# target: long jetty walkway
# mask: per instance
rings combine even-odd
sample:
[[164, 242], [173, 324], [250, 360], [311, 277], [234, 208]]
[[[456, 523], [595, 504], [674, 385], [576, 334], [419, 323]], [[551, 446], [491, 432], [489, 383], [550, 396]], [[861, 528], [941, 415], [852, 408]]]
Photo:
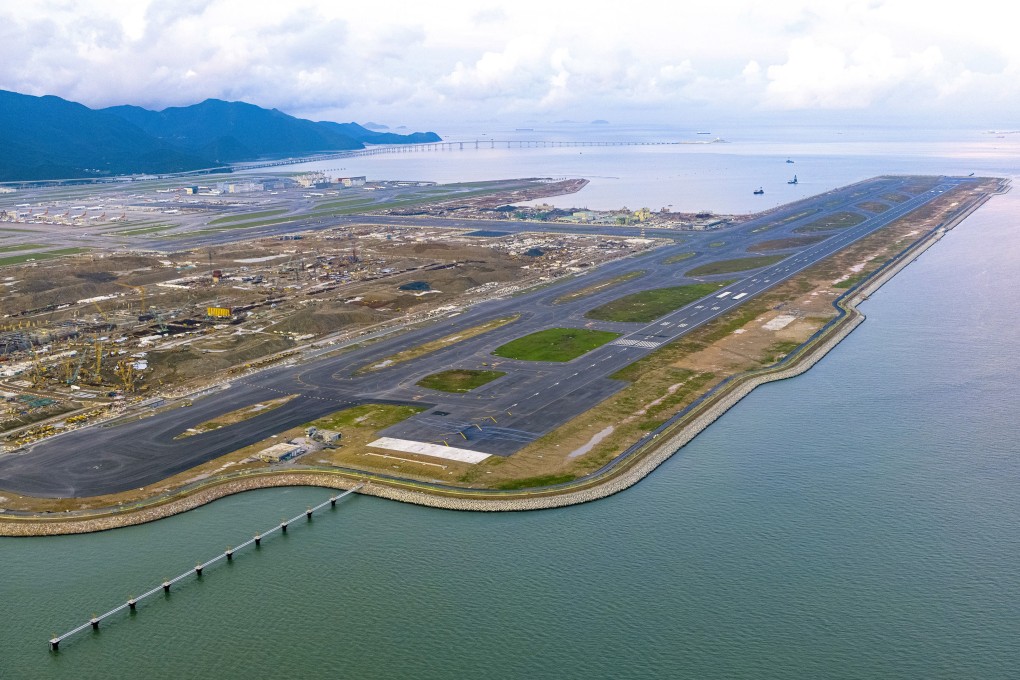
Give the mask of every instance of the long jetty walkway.
[[310, 521], [315, 512], [327, 506], [335, 507], [338, 501], [362, 488], [363, 483], [345, 492], [332, 497], [320, 504], [309, 508], [303, 513], [281, 523], [218, 555], [171, 579], [165, 581], [155, 587], [101, 615], [94, 616], [82, 625], [50, 639], [49, 643], [51, 651], [58, 651], [61, 641], [88, 629], [98, 630], [102, 621], [126, 609], [135, 611], [138, 603], [147, 598], [160, 592], [169, 594], [173, 585], [189, 577], [201, 577], [203, 570], [221, 560], [232, 561], [236, 552], [246, 547], [253, 545], [260, 547], [263, 539], [277, 531], [286, 533], [289, 525], [303, 518]]

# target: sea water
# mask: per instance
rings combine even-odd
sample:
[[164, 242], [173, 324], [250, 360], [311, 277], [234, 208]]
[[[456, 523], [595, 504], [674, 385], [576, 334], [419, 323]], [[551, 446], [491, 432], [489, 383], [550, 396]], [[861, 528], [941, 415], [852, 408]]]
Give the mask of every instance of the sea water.
[[[84, 536], [0, 540], [0, 678], [459, 678], [1014, 678], [1020, 676], [1020, 437], [1016, 426], [1020, 399], [1020, 295], [1020, 194], [993, 198], [861, 306], [868, 320], [805, 375], [758, 389], [641, 483], [616, 496], [582, 506], [531, 513], [481, 514], [441, 511], [357, 496], [250, 549], [143, 603], [135, 615], [120, 614], [48, 652], [48, 639], [328, 497], [328, 490], [307, 488], [255, 491], [155, 523]], [[805, 157], [832, 159], [828, 183], [837, 184], [891, 172], [964, 172], [1018, 174], [1009, 155], [992, 152], [1001, 139], [919, 140], [916, 158], [889, 135], [877, 142], [803, 142], [790, 169], [809, 179]], [[781, 163], [795, 139], [757, 142], [768, 153], [705, 150], [669, 156], [669, 167], [616, 170], [623, 183], [648, 186], [647, 202], [682, 193], [684, 182], [654, 183], [648, 177], [668, 176], [678, 158], [710, 175], [717, 163], [729, 167], [762, 156]], [[463, 153], [468, 169], [381, 157], [364, 160], [407, 178], [477, 179], [523, 175], [558, 158], [550, 149], [541, 163], [503, 149], [509, 165]], [[659, 163], [656, 155], [618, 146], [597, 171]], [[743, 193], [716, 187], [692, 205], [724, 211], [742, 209]], [[589, 201], [611, 204], [620, 197], [593, 184]], [[556, 166], [566, 176], [584, 164]]]

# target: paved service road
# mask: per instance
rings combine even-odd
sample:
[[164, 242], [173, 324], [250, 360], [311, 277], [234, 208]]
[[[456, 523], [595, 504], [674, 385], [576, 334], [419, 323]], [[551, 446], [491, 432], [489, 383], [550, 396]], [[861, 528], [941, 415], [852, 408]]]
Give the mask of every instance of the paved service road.
[[[428, 407], [424, 412], [382, 432], [385, 436], [457, 446], [504, 457], [607, 398], [625, 385], [609, 376], [659, 347], [684, 335], [924, 204], [967, 178], [939, 178], [936, 188], [896, 204], [882, 197], [905, 192], [915, 179], [881, 177], [801, 201], [742, 224], [708, 232], [683, 232], [678, 243], [607, 264], [584, 276], [520, 296], [486, 301], [422, 329], [386, 335], [371, 345], [336, 356], [320, 356], [293, 366], [278, 367], [239, 379], [196, 402], [195, 407], [174, 409], [122, 425], [86, 428], [39, 443], [28, 450], [0, 457], [0, 489], [40, 496], [77, 497], [111, 493], [143, 486], [342, 408], [365, 402], [410, 403]], [[583, 313], [606, 302], [640, 290], [695, 282], [683, 273], [708, 262], [747, 256], [749, 245], [796, 235], [794, 230], [825, 216], [850, 211], [868, 218], [806, 248], [781, 251], [789, 256], [770, 267], [755, 270], [731, 285], [648, 324], [592, 322]], [[594, 327], [621, 333], [620, 338], [568, 363], [526, 362], [493, 357], [492, 349], [510, 340], [548, 327]], [[513, 313], [521, 315], [517, 321], [414, 360], [361, 374], [355, 371], [401, 351]], [[465, 394], [443, 393], [416, 386], [421, 377], [450, 368], [476, 369], [484, 367], [506, 372], [506, 376]], [[301, 395], [282, 407], [234, 425], [175, 441], [174, 436], [211, 418], [283, 394]], [[644, 271], [642, 276], [570, 302], [554, 303], [562, 295], [632, 271]], [[380, 218], [380, 223], [418, 223], [441, 227], [435, 220]], [[533, 226], [497, 222], [490, 227], [500, 231], [532, 230]], [[886, 211], [873, 215], [857, 207], [864, 202], [886, 204]], [[671, 255], [693, 251], [698, 255], [677, 264], [664, 263]], [[604, 233], [600, 227], [570, 226], [569, 230]], [[729, 280], [733, 273], [696, 280]], [[472, 228], [490, 228], [472, 220]], [[367, 218], [350, 218], [364, 224]]]

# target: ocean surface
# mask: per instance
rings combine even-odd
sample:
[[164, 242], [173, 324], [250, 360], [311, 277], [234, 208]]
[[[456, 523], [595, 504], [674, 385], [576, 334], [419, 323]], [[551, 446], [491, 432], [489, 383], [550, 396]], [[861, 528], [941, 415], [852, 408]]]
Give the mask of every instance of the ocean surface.
[[[144, 604], [62, 644], [59, 654], [48, 651], [46, 640], [329, 496], [327, 490], [306, 488], [251, 492], [149, 525], [90, 535], [0, 541], [0, 678], [537, 678], [1020, 678], [1020, 383], [1020, 193], [995, 197], [862, 305], [868, 320], [806, 375], [758, 389], [640, 484], [614, 497], [582, 506], [541, 512], [491, 515], [440, 511], [358, 496], [248, 550]], [[912, 172], [1019, 175], [1013, 140], [976, 132], [913, 133], [908, 143], [898, 131], [846, 130], [844, 134], [769, 130], [754, 137], [718, 130], [731, 143], [685, 147], [609, 147], [582, 155], [535, 149], [361, 158], [349, 174], [443, 180], [520, 176], [600, 175], [577, 197], [591, 207], [659, 205], [730, 212], [753, 209], [751, 190], [763, 184], [768, 201], [780, 202], [878, 174]], [[795, 171], [802, 182], [785, 194], [785, 177]], [[663, 131], [624, 131], [635, 138], [654, 138]]]

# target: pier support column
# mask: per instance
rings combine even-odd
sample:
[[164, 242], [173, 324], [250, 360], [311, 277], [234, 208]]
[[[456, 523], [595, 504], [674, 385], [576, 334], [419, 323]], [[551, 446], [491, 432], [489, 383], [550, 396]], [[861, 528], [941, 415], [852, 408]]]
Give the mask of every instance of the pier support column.
[[261, 542], [261, 537], [260, 535], [256, 535], [254, 539], [255, 540], [255, 544], [257, 547], [260, 546]]
[[195, 570], [196, 576], [201, 577], [202, 576], [203, 566], [201, 565], [196, 565]]
[[59, 638], [54, 638], [49, 640], [51, 651], [58, 651], [60, 640]]
[[283, 533], [286, 533], [288, 524], [286, 522], [282, 522], [280, 526]]
[[98, 630], [99, 628], [100, 619], [96, 617], [94, 617], [90, 619], [90, 623], [92, 627], [93, 630]]
[[170, 581], [166, 581], [161, 584], [165, 593], [169, 594], [171, 585]]
[[227, 561], [232, 561], [233, 551], [232, 549], [228, 549], [225, 553]]
[[309, 521], [312, 519], [312, 514], [313, 512], [311, 508], [306, 509], [306, 516]]
[[137, 602], [134, 598], [130, 598], [127, 603], [131, 611], [136, 611], [136, 608]]
[[331, 505], [332, 507], [336, 507], [336, 503], [337, 499], [335, 496], [330, 498]]

